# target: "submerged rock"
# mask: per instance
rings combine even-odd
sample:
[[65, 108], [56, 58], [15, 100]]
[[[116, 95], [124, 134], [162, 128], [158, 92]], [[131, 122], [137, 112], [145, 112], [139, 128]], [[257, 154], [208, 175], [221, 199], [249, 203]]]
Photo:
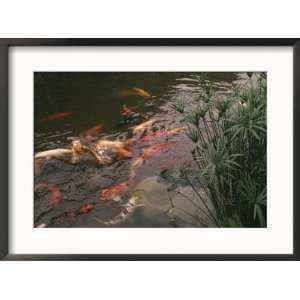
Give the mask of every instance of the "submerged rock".
[[170, 197], [172, 202], [172, 206], [170, 210], [170, 214], [176, 219], [180, 219], [185, 222], [193, 226], [200, 227], [216, 227], [216, 225], [213, 221], [209, 216], [209, 213], [203, 202], [205, 203], [209, 210], [214, 211], [213, 205], [204, 190], [198, 187], [197, 186], [197, 191], [201, 197], [201, 200], [199, 197], [194, 191], [191, 186], [188, 185], [183, 187], [178, 188], [170, 192]]
[[[144, 204], [144, 208], [139, 210], [138, 216], [134, 214], [133, 223], [135, 219], [139, 224], [142, 214], [148, 224], [160, 224], [161, 227], [170, 226], [170, 225], [184, 227], [215, 227], [214, 222], [209, 218], [209, 214], [205, 206], [189, 185], [183, 186], [172, 191], [169, 191], [167, 185], [158, 182], [156, 176], [152, 176], [147, 178], [137, 185], [134, 192], [139, 193], [140, 199], [140, 203]], [[209, 208], [213, 211], [213, 206], [209, 199], [206, 195], [203, 190], [198, 190], [203, 200]]]
[[167, 187], [164, 185], [158, 182], [156, 176], [152, 176], [145, 179], [137, 185], [134, 191], [139, 192], [140, 196], [140, 203], [144, 204], [149, 207], [152, 207], [157, 208], [163, 210], [167, 210], [170, 204], [169, 198], [169, 194], [167, 191]]

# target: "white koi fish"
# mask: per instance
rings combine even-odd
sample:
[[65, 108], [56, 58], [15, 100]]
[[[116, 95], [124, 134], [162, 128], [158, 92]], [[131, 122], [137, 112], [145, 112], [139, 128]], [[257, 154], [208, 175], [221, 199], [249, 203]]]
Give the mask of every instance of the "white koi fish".
[[132, 129], [133, 133], [135, 133], [135, 134], [145, 130], [146, 129], [152, 126], [156, 121], [157, 120], [154, 119], [147, 121], [138, 125]]
[[104, 221], [97, 218], [94, 218], [96, 221], [104, 225], [117, 225], [124, 222], [126, 220], [131, 216], [138, 207], [142, 207], [145, 205], [141, 204], [138, 204], [138, 199], [140, 199], [136, 196], [131, 197], [129, 200], [126, 204], [122, 205], [123, 207], [122, 211], [115, 217], [112, 219], [108, 221]]
[[52, 159], [50, 158], [64, 159], [69, 156], [72, 155], [72, 151], [71, 149], [67, 149], [57, 148], [59, 149], [54, 149], [40, 152], [34, 155], [34, 159]]

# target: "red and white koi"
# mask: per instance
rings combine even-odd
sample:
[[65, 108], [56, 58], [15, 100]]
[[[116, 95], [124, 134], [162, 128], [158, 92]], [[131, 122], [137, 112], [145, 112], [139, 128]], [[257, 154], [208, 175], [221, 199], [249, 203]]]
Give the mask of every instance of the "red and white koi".
[[166, 151], [173, 147], [178, 142], [165, 142], [167, 143], [156, 144], [145, 149], [143, 149], [142, 156], [143, 160], [144, 159], [152, 157], [155, 157], [161, 154], [161, 152]]
[[128, 188], [132, 185], [133, 181], [134, 180], [130, 179], [126, 181], [116, 185], [108, 189], [103, 190], [100, 197], [101, 200], [106, 201], [115, 200], [115, 201], [119, 200], [119, 197], [128, 190]]

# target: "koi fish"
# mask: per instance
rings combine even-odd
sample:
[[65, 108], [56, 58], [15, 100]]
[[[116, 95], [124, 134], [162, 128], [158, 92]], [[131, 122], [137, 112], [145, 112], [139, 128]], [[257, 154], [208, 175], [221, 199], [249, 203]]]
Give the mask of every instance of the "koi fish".
[[128, 150], [123, 142], [117, 141], [99, 140], [96, 145], [95, 150], [101, 162], [101, 158], [103, 161], [103, 163], [108, 162], [112, 160], [112, 156], [117, 156], [118, 159], [130, 158], [134, 157], [133, 156], [132, 152]]
[[52, 114], [43, 118], [38, 121], [38, 122], [43, 123], [51, 121], [59, 120], [64, 119], [73, 115], [73, 113], [71, 112], [62, 112], [60, 113]]
[[59, 205], [62, 199], [62, 195], [59, 188], [57, 186], [53, 186], [48, 188], [51, 193], [52, 193], [51, 200], [50, 204], [53, 208]]
[[104, 139], [102, 139], [100, 140], [96, 143], [103, 147], [109, 147], [114, 148], [112, 147], [122, 146], [123, 144], [123, 142], [116, 140], [118, 141], [112, 141]]
[[177, 143], [175, 142], [168, 142], [166, 143], [156, 144], [145, 149], [143, 149], [142, 156], [143, 159], [157, 156], [163, 151], [167, 150], [174, 146]]
[[142, 207], [145, 205], [141, 204], [138, 204], [138, 197], [134, 196], [135, 197], [130, 198], [128, 202], [124, 205], [123, 206], [122, 204], [123, 208], [119, 214], [115, 217], [112, 219], [108, 221], [104, 221], [97, 218], [94, 218], [96, 221], [104, 225], [116, 225], [122, 223], [130, 217], [138, 207]]
[[44, 166], [44, 160], [48, 160], [52, 158], [54, 158], [64, 160], [68, 160], [72, 158], [72, 150], [66, 149], [58, 149], [49, 150], [40, 152], [34, 155], [34, 171], [36, 176], [38, 176], [42, 173]]
[[93, 204], [85, 204], [81, 206], [79, 210], [80, 215], [81, 214], [85, 214], [88, 213], [94, 209], [95, 207], [95, 205]]
[[187, 129], [186, 125], [185, 127], [179, 127], [171, 129], [169, 129], [167, 130], [168, 134], [175, 134], [180, 133], [186, 130]]
[[151, 97], [150, 93], [145, 90], [140, 88], [134, 87], [132, 90], [138, 95], [142, 97], [147, 98]]
[[80, 139], [81, 138], [87, 138], [92, 137], [96, 135], [103, 129], [104, 125], [105, 124], [101, 123], [93, 127], [83, 131], [79, 134]]
[[132, 183], [132, 180], [128, 180], [128, 181], [123, 182], [108, 189], [103, 190], [101, 194], [101, 200], [107, 201], [112, 200], [118, 199], [119, 196], [127, 190]]
[[145, 136], [138, 141], [138, 143], [149, 142], [159, 137], [170, 135], [177, 134], [185, 130], [187, 128], [185, 127], [178, 127], [180, 128], [176, 128], [165, 130], [166, 129], [160, 130]]
[[77, 163], [80, 159], [80, 158], [83, 154], [84, 153], [91, 155], [96, 161], [97, 163], [102, 164], [102, 160], [101, 157], [99, 157], [98, 153], [92, 149], [84, 145], [83, 146], [79, 140], [74, 140], [72, 143], [72, 163]]
[[113, 157], [117, 157], [119, 159], [130, 158], [134, 157], [133, 156], [132, 152], [126, 149], [124, 142], [117, 141], [99, 140], [93, 147], [88, 147], [81, 144], [80, 140], [74, 140], [72, 143], [72, 162], [77, 163], [80, 159], [84, 152], [90, 155], [101, 165], [109, 163], [113, 161]]
[[144, 98], [147, 98], [151, 97], [150, 93], [143, 89], [135, 87], [134, 87], [131, 89], [122, 91], [117, 94], [121, 97], [135, 96], [139, 96]]
[[131, 110], [125, 105], [123, 105], [122, 112], [121, 114], [126, 118], [131, 118], [134, 114], [135, 113]]
[[158, 131], [157, 131], [145, 136], [138, 141], [138, 143], [149, 142], [159, 137], [165, 136], [167, 135], [167, 131], [165, 130], [160, 130]]
[[142, 123], [138, 125], [132, 129], [133, 133], [135, 133], [135, 134], [139, 132], [143, 131], [147, 128], [151, 127], [156, 121], [157, 120], [153, 119]]
[[40, 152], [36, 154], [35, 153], [34, 159], [50, 159], [52, 158], [63, 159], [72, 154], [72, 150], [68, 149], [57, 148], [59, 149], [54, 149]]

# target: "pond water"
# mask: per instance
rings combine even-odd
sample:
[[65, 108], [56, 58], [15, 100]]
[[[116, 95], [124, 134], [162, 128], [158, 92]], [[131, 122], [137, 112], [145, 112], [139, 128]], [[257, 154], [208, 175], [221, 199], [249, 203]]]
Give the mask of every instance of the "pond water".
[[[35, 189], [34, 222], [35, 226], [57, 227], [101, 227], [106, 226], [129, 227], [190, 227], [195, 225], [187, 214], [178, 215], [175, 223], [170, 216], [170, 198], [183, 210], [188, 211], [192, 214], [196, 208], [179, 197], [170, 187], [170, 181], [163, 175], [185, 163], [193, 168], [193, 160], [191, 154], [192, 144], [181, 129], [174, 134], [156, 134], [171, 129], [184, 127], [181, 117], [171, 108], [171, 104], [182, 98], [188, 103], [192, 101], [199, 88], [198, 73], [154, 72], [119, 72], [81, 72], [67, 73], [37, 72], [34, 78], [34, 114], [35, 118], [34, 141], [35, 153], [58, 148], [71, 149], [72, 139], [80, 137], [85, 146], [90, 146], [100, 139], [125, 142], [132, 141], [126, 149], [132, 153], [130, 157], [124, 157], [106, 165], [98, 165], [91, 159], [80, 160], [77, 164], [57, 159], [46, 159], [38, 173], [35, 169]], [[232, 73], [208, 73], [208, 79], [212, 81], [220, 95], [231, 93], [233, 83], [244, 74]], [[117, 224], [107, 224], [108, 220], [113, 220], [122, 210], [133, 195], [138, 195], [140, 205], [127, 217]], [[125, 189], [113, 201], [105, 201], [101, 196], [105, 191], [129, 181]], [[154, 124], [135, 134], [132, 129], [139, 124], [154, 119]], [[82, 131], [99, 125], [92, 138], [82, 138]], [[129, 117], [122, 115], [124, 105], [135, 113]], [[136, 161], [139, 166], [132, 177], [132, 166]], [[181, 185], [187, 195], [192, 192], [185, 186]], [[59, 113], [65, 113], [59, 117], [46, 118]], [[144, 94], [133, 89], [135, 87], [142, 90]], [[145, 91], [151, 95], [146, 97]]]

